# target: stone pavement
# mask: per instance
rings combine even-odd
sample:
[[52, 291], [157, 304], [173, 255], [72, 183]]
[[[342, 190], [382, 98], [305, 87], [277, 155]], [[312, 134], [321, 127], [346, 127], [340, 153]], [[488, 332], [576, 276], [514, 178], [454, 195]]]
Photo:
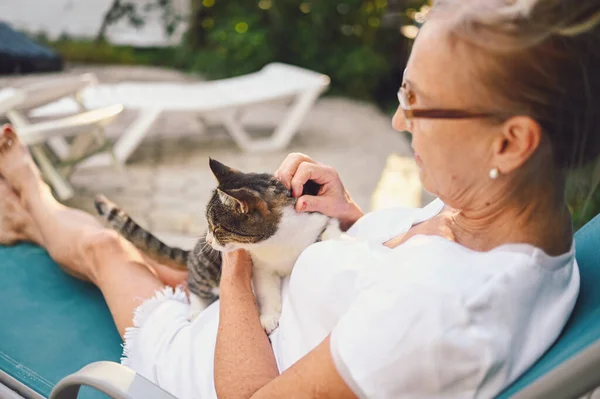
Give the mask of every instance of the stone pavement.
[[[71, 179], [78, 194], [67, 204], [93, 212], [93, 197], [101, 192], [120, 205], [142, 225], [170, 243], [187, 247], [205, 228], [204, 208], [217, 184], [208, 166], [209, 156], [241, 171], [274, 172], [289, 152], [304, 152], [319, 161], [332, 166], [338, 171], [348, 191], [364, 211], [395, 205], [418, 206], [428, 199], [423, 197], [409, 142], [404, 135], [391, 129], [391, 115], [384, 115], [373, 105], [342, 98], [326, 97], [320, 99], [306, 119], [289, 147], [285, 150], [267, 153], [243, 153], [225, 131], [217, 127], [206, 128], [190, 113], [167, 113], [156, 122], [151, 131], [130, 159], [123, 173], [111, 167], [77, 169]], [[136, 80], [182, 80], [191, 78], [180, 73], [152, 68], [109, 68], [77, 67], [66, 73], [94, 71], [101, 81]], [[281, 106], [262, 106], [252, 110], [243, 118], [248, 125], [274, 124], [283, 113]], [[108, 130], [108, 135], [115, 136], [135, 117], [134, 111], [126, 111]], [[0, 80], [0, 86], [15, 84], [15, 80]]]

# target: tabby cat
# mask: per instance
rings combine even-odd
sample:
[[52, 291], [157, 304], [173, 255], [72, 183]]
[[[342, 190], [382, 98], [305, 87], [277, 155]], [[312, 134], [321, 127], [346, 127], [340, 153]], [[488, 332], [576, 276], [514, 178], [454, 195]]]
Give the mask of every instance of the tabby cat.
[[[340, 236], [339, 222], [320, 213], [300, 213], [295, 210], [296, 200], [282, 183], [271, 174], [245, 173], [231, 168], [211, 158], [209, 164], [218, 184], [206, 208], [206, 218], [208, 222], [208, 231], [198, 241], [191, 251], [170, 247], [142, 228], [122, 210], [103, 196], [97, 197], [95, 203], [98, 213], [106, 219], [112, 227], [150, 257], [163, 264], [180, 269], [186, 269], [190, 272], [187, 283], [190, 294], [190, 318], [193, 318], [218, 297], [221, 266], [221, 253], [241, 248], [248, 250], [253, 262], [253, 289], [259, 306], [261, 325], [268, 334], [277, 327], [281, 308], [281, 278], [288, 276], [301, 252], [310, 245], [320, 240]], [[320, 187], [316, 183], [309, 181], [304, 188], [304, 194], [316, 195]]]

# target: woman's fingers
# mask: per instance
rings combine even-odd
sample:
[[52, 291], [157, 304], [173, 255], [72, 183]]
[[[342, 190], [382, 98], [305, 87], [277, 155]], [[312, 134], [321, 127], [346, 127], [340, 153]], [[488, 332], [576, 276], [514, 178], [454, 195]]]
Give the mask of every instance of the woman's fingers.
[[291, 189], [291, 182], [300, 164], [304, 162], [309, 163], [317, 163], [305, 154], [301, 153], [290, 153], [286, 158], [275, 173], [275, 177], [276, 177], [287, 187], [285, 188]]
[[291, 181], [291, 187], [293, 196], [297, 198], [302, 195], [304, 185], [308, 180], [312, 180], [321, 185], [323, 185], [335, 182], [339, 180], [337, 173], [332, 167], [312, 163], [302, 162], [299, 165]]
[[[293, 197], [298, 198], [296, 205], [296, 210], [302, 212], [318, 212], [331, 217], [345, 217], [347, 213], [353, 213], [352, 217], [354, 217], [354, 213], [362, 214], [358, 208], [353, 204], [344, 188], [337, 171], [333, 168], [316, 162], [305, 154], [299, 153], [293, 153], [288, 155], [274, 175], [292, 192]], [[304, 185], [310, 180], [316, 182], [321, 188], [318, 195], [303, 195]], [[356, 217], [351, 222], [355, 222]]]

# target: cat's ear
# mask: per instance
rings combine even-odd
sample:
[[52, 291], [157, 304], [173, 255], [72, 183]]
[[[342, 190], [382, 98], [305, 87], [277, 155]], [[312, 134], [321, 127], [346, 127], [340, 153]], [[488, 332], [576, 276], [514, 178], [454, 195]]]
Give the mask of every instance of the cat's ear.
[[264, 199], [259, 194], [252, 190], [244, 188], [228, 190], [217, 189], [218, 194], [223, 204], [234, 207], [238, 212], [245, 214], [252, 210], [257, 210], [264, 216], [270, 213], [269, 207]]
[[209, 165], [211, 170], [219, 183], [221, 183], [227, 179], [230, 176], [234, 174], [239, 173], [239, 171], [233, 168], [231, 168], [209, 157]]
[[248, 205], [244, 202], [229, 194], [221, 189], [217, 188], [217, 192], [222, 204], [233, 208], [242, 213], [248, 213]]

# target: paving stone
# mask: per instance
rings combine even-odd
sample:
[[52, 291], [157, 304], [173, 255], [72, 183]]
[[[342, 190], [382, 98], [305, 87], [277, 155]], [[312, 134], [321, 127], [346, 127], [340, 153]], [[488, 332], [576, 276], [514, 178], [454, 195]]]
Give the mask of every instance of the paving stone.
[[154, 208], [148, 215], [148, 219], [152, 227], [152, 231], [178, 232], [184, 234], [192, 234], [195, 232], [203, 230], [201, 226], [207, 225], [203, 216], [199, 215], [195, 212], [189, 211], [184, 211], [176, 209], [162, 209]]

